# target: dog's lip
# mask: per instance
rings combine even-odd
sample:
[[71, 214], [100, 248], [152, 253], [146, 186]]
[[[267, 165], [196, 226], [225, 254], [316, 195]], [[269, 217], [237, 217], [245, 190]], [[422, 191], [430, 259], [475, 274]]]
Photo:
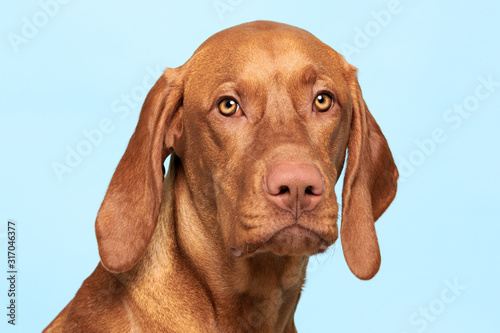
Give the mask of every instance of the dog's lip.
[[299, 224], [293, 224], [288, 226], [287, 226], [279, 230], [271, 236], [271, 238], [281, 233], [286, 233], [292, 236], [308, 236], [312, 235], [318, 238], [324, 242], [325, 242], [316, 232]]
[[306, 236], [317, 238], [321, 243], [320, 250], [322, 251], [326, 250], [329, 245], [329, 243], [315, 231], [302, 225], [298, 223], [294, 223], [285, 226], [282, 228], [272, 233], [263, 241], [257, 243], [245, 244], [243, 251], [237, 247], [231, 247], [231, 252], [237, 257], [244, 256], [252, 254], [272, 240], [276, 236], [283, 233], [286, 233], [291, 236], [300, 237], [308, 237]]

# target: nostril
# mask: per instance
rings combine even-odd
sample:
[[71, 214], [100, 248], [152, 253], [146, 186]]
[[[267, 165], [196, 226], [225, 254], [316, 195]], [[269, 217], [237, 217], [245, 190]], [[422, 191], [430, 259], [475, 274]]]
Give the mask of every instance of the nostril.
[[315, 195], [313, 191], [313, 186], [307, 186], [305, 190], [305, 194], [310, 195]]
[[316, 196], [320, 196], [323, 194], [324, 190], [324, 183], [322, 181], [315, 185], [310, 185], [305, 188], [305, 194], [308, 195]]
[[290, 192], [290, 190], [288, 186], [281, 186], [279, 189], [278, 195], [280, 195], [284, 194], [288, 192]]

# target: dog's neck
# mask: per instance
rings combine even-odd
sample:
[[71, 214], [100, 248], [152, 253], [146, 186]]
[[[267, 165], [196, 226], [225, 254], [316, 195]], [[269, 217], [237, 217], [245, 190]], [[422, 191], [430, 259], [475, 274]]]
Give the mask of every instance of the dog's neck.
[[[168, 276], [156, 277], [154, 284], [165, 282], [171, 286], [176, 283], [179, 289], [199, 288], [202, 297], [192, 301], [210, 305], [215, 327], [222, 332], [295, 332], [293, 316], [305, 278], [305, 273], [308, 260], [307, 256], [282, 257], [271, 253], [262, 253], [249, 258], [237, 258], [228, 253], [223, 241], [221, 231], [213, 221], [207, 221], [206, 215], [194, 206], [182, 168], [178, 166], [174, 177], [172, 164], [164, 184], [164, 199], [157, 227], [149, 248], [144, 259], [148, 262], [139, 266], [146, 270], [153, 268], [154, 272], [143, 272], [150, 276], [161, 273]], [[161, 247], [154, 244], [167, 244], [166, 251]], [[182, 269], [182, 275], [177, 273]]]

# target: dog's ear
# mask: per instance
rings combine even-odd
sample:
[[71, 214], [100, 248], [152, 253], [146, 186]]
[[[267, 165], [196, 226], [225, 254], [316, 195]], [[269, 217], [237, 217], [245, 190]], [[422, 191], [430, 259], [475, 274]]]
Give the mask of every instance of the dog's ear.
[[347, 166], [344, 181], [342, 197], [342, 212], [341, 239], [345, 258], [348, 265], [353, 274], [363, 280], [371, 279], [379, 270], [381, 260], [379, 247], [374, 223], [388, 207], [396, 195], [398, 172], [387, 142], [378, 125], [364, 102], [354, 66], [350, 68], [349, 82], [353, 106], [348, 146]]
[[174, 150], [173, 146], [182, 129], [179, 112], [182, 102], [183, 89], [181, 69], [167, 69], [149, 92], [142, 108], [137, 126], [130, 140], [127, 148], [116, 169], [98, 213], [95, 226], [101, 263], [109, 270], [113, 272], [123, 272], [133, 267], [142, 256], [148, 245], [156, 225], [162, 198], [163, 173], [162, 169], [165, 159]]

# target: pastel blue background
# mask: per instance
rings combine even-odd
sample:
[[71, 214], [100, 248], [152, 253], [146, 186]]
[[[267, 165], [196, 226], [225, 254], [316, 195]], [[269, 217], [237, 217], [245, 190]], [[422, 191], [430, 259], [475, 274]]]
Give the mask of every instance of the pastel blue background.
[[[382, 253], [382, 268], [376, 277], [368, 282], [356, 279], [347, 268], [339, 243], [325, 255], [311, 259], [307, 283], [295, 316], [298, 332], [500, 332], [499, 281], [500, 221], [497, 214], [500, 203], [499, 155], [500, 89], [498, 83], [487, 90], [480, 78], [500, 82], [500, 3], [495, 1], [401, 0], [394, 8], [394, 1], [280, 1], [220, 0], [232, 9], [219, 16], [212, 0], [196, 1], [67, 1], [16, 53], [9, 40], [9, 32], [21, 35], [25, 17], [30, 21], [43, 10], [38, 1], [4, 1], [0, 7], [0, 134], [1, 138], [0, 251], [0, 332], [40, 332], [68, 302], [99, 261], [93, 223], [111, 177], [136, 124], [143, 96], [158, 76], [154, 69], [182, 65], [205, 39], [217, 31], [247, 21], [266, 19], [288, 23], [308, 30], [340, 52], [359, 69], [359, 78], [367, 103], [389, 141], [402, 176], [396, 200], [376, 224]], [[18, 222], [18, 326], [6, 325], [6, 226], [8, 218]], [[51, 165], [55, 162], [64, 163], [68, 147], [74, 149], [85, 140], [84, 132], [97, 128], [106, 118], [112, 128], [82, 161], [59, 181]], [[448, 109], [465, 104], [472, 111], [467, 118], [459, 118]], [[393, 8], [390, 18], [378, 24], [374, 13]], [[121, 97], [132, 93], [139, 102], [126, 106]], [[447, 285], [457, 283], [463, 288], [454, 292]], [[362, 41], [360, 30], [371, 34]], [[436, 130], [439, 136], [429, 143]], [[421, 313], [430, 308], [428, 318]], [[474, 97], [478, 90], [482, 100]]]

